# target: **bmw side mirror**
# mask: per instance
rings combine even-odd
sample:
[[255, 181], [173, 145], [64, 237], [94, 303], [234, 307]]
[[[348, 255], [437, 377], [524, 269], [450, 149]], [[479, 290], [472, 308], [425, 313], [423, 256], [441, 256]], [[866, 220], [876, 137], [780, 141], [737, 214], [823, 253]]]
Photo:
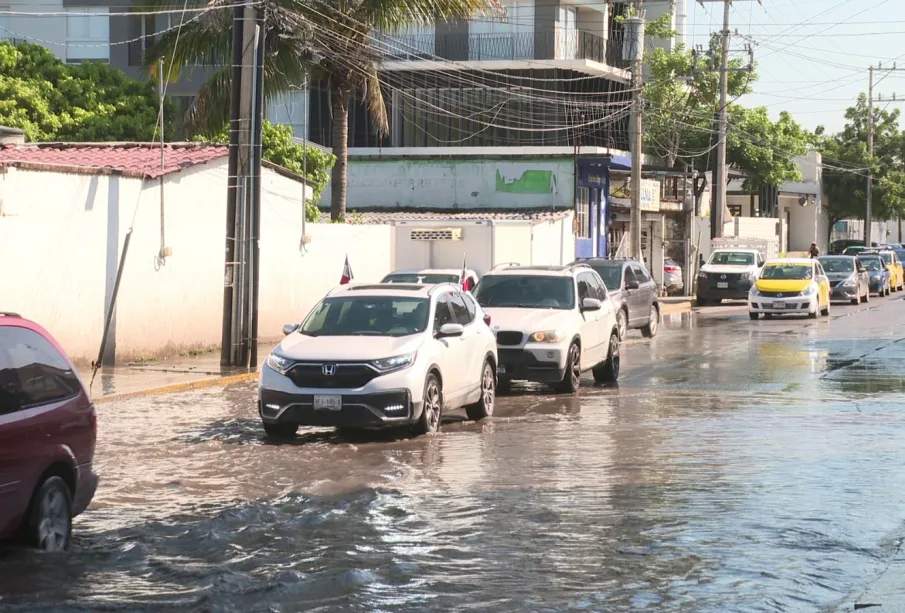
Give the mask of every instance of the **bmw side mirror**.
[[582, 302], [581, 309], [583, 311], [593, 311], [601, 309], [602, 305], [601, 300], [594, 298], [584, 298]]
[[460, 324], [448, 323], [443, 325], [442, 325], [437, 335], [438, 338], [455, 337], [462, 336], [464, 332], [464, 327]]
[[299, 327], [299, 324], [293, 324], [285, 324], [282, 329], [284, 335], [289, 335], [296, 331]]

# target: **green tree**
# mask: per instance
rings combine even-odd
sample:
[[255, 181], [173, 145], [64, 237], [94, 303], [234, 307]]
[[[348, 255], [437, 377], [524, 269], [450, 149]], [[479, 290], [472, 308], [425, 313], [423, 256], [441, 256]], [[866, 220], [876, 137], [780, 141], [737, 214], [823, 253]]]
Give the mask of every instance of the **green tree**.
[[[154, 84], [133, 80], [119, 70], [102, 63], [66, 64], [42, 46], [27, 43], [15, 46], [8, 42], [0, 42], [0, 124], [24, 130], [28, 141], [150, 141], [154, 138], [159, 108], [159, 95]], [[168, 121], [173, 117], [172, 105], [166, 103], [165, 111]]]
[[868, 112], [866, 95], [861, 94], [855, 105], [845, 110], [846, 124], [839, 133], [823, 137], [819, 145], [824, 157], [824, 179], [827, 195], [827, 213], [831, 227], [837, 222], [844, 219], [865, 219], [866, 191], [868, 170], [872, 170], [873, 178], [871, 205], [873, 219], [888, 220], [905, 215], [905, 174], [902, 170], [902, 164], [905, 157], [905, 135], [899, 129], [900, 110], [896, 109], [890, 111], [874, 108], [874, 156], [868, 155], [867, 142], [867, 131]]
[[[267, 17], [264, 29], [266, 51], [264, 73], [264, 96], [268, 100], [308, 80], [324, 82], [329, 90], [333, 121], [332, 146], [336, 159], [331, 181], [331, 219], [345, 219], [348, 146], [348, 116], [353, 98], [359, 96], [366, 101], [375, 129], [383, 135], [388, 131], [388, 121], [377, 70], [381, 56], [371, 43], [373, 32], [393, 33], [410, 26], [425, 25], [467, 18], [497, 7], [495, 0], [321, 0], [317, 2], [302, 0], [265, 0], [258, 5]], [[175, 60], [175, 66], [202, 65], [223, 67], [202, 88], [191, 112], [190, 124], [201, 130], [220, 129], [229, 115], [229, 72], [231, 36], [230, 11], [217, 10], [185, 24], [178, 33], [166, 33], [149, 51], [145, 62], [152, 68], [161, 57]], [[147, 0], [154, 7], [182, 8], [171, 0]], [[224, 0], [208, 0], [208, 5], [224, 4]]]
[[[700, 171], [711, 170], [717, 153], [716, 118], [719, 106], [719, 68], [722, 51], [718, 34], [713, 34], [708, 47], [695, 59], [691, 51], [681, 44], [671, 51], [660, 48], [647, 48], [645, 54], [649, 72], [645, 93], [644, 130], [647, 150], [664, 159], [670, 167], [681, 161]], [[752, 192], [763, 182], [776, 184], [801, 178], [792, 158], [805, 154], [814, 137], [783, 111], [776, 122], [771, 120], [765, 108], [747, 108], [733, 102], [751, 91], [758, 76], [753, 72], [735, 70], [728, 74], [729, 101], [728, 112], [727, 162], [734, 168], [751, 173], [744, 187]], [[658, 20], [648, 24], [648, 34], [664, 39], [673, 34], [666, 25], [667, 21]], [[729, 67], [738, 69], [744, 66], [744, 60], [730, 58]]]
[[[329, 172], [335, 161], [335, 157], [331, 154], [314, 147], [304, 147], [292, 141], [292, 130], [290, 126], [272, 124], [265, 120], [263, 126], [262, 155], [263, 159], [283, 167], [307, 179], [313, 191], [312, 199], [306, 202], [306, 220], [317, 221], [319, 217], [319, 210], [317, 204], [323, 191], [327, 186], [330, 176]], [[224, 128], [218, 133], [209, 138], [197, 135], [194, 140], [199, 141], [208, 140], [219, 143], [228, 143], [229, 138], [228, 129]], [[304, 161], [307, 153], [307, 163]]]

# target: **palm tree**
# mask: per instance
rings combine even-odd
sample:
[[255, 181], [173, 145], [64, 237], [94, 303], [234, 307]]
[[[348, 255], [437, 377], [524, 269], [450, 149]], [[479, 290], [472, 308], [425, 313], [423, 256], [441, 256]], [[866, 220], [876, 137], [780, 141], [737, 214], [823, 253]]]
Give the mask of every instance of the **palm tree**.
[[[394, 33], [404, 28], [467, 18], [484, 13], [496, 13], [500, 10], [497, 0], [262, 0], [256, 6], [265, 12], [265, 39], [264, 92], [265, 102], [308, 80], [324, 82], [329, 92], [333, 121], [332, 146], [336, 161], [332, 175], [331, 219], [339, 221], [345, 218], [348, 145], [348, 123], [350, 107], [354, 97], [359, 96], [365, 101], [376, 131], [381, 136], [388, 132], [388, 120], [378, 74], [381, 53], [372, 43], [375, 32]], [[235, 5], [235, 0], [190, 0], [189, 5], [195, 8], [202, 6], [215, 9], [196, 17], [197, 13], [189, 14], [182, 28], [165, 33], [146, 52], [145, 65], [153, 73], [159, 59], [164, 57], [166, 70], [172, 60], [174, 69], [166, 75], [169, 80], [178, 79], [180, 67], [196, 65], [217, 67], [216, 71], [200, 89], [186, 117], [186, 127], [191, 134], [212, 134], [221, 130], [229, 120], [230, 56], [232, 12], [224, 7]], [[178, 10], [185, 6], [178, 0], [147, 0], [148, 7]]]

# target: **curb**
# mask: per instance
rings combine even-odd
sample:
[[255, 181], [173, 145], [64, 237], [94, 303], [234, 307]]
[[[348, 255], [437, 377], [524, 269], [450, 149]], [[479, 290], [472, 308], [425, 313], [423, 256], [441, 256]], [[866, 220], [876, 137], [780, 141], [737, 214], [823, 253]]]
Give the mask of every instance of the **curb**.
[[107, 395], [92, 399], [95, 404], [100, 404], [129, 399], [156, 395], [181, 392], [251, 381], [257, 379], [258, 375], [257, 371], [247, 372], [247, 373], [204, 379], [198, 381], [175, 384], [131, 392]]
[[692, 303], [690, 302], [685, 302], [669, 304], [660, 304], [661, 315], [671, 315], [692, 312]]

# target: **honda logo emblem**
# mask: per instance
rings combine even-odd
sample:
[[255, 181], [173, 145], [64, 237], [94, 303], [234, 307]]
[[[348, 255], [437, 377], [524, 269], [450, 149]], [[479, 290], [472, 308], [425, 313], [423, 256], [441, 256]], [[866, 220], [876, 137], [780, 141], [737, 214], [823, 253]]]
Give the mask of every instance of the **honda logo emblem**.
[[336, 365], [332, 364], [324, 364], [322, 367], [322, 371], [323, 375], [328, 376], [334, 376], [336, 372]]

